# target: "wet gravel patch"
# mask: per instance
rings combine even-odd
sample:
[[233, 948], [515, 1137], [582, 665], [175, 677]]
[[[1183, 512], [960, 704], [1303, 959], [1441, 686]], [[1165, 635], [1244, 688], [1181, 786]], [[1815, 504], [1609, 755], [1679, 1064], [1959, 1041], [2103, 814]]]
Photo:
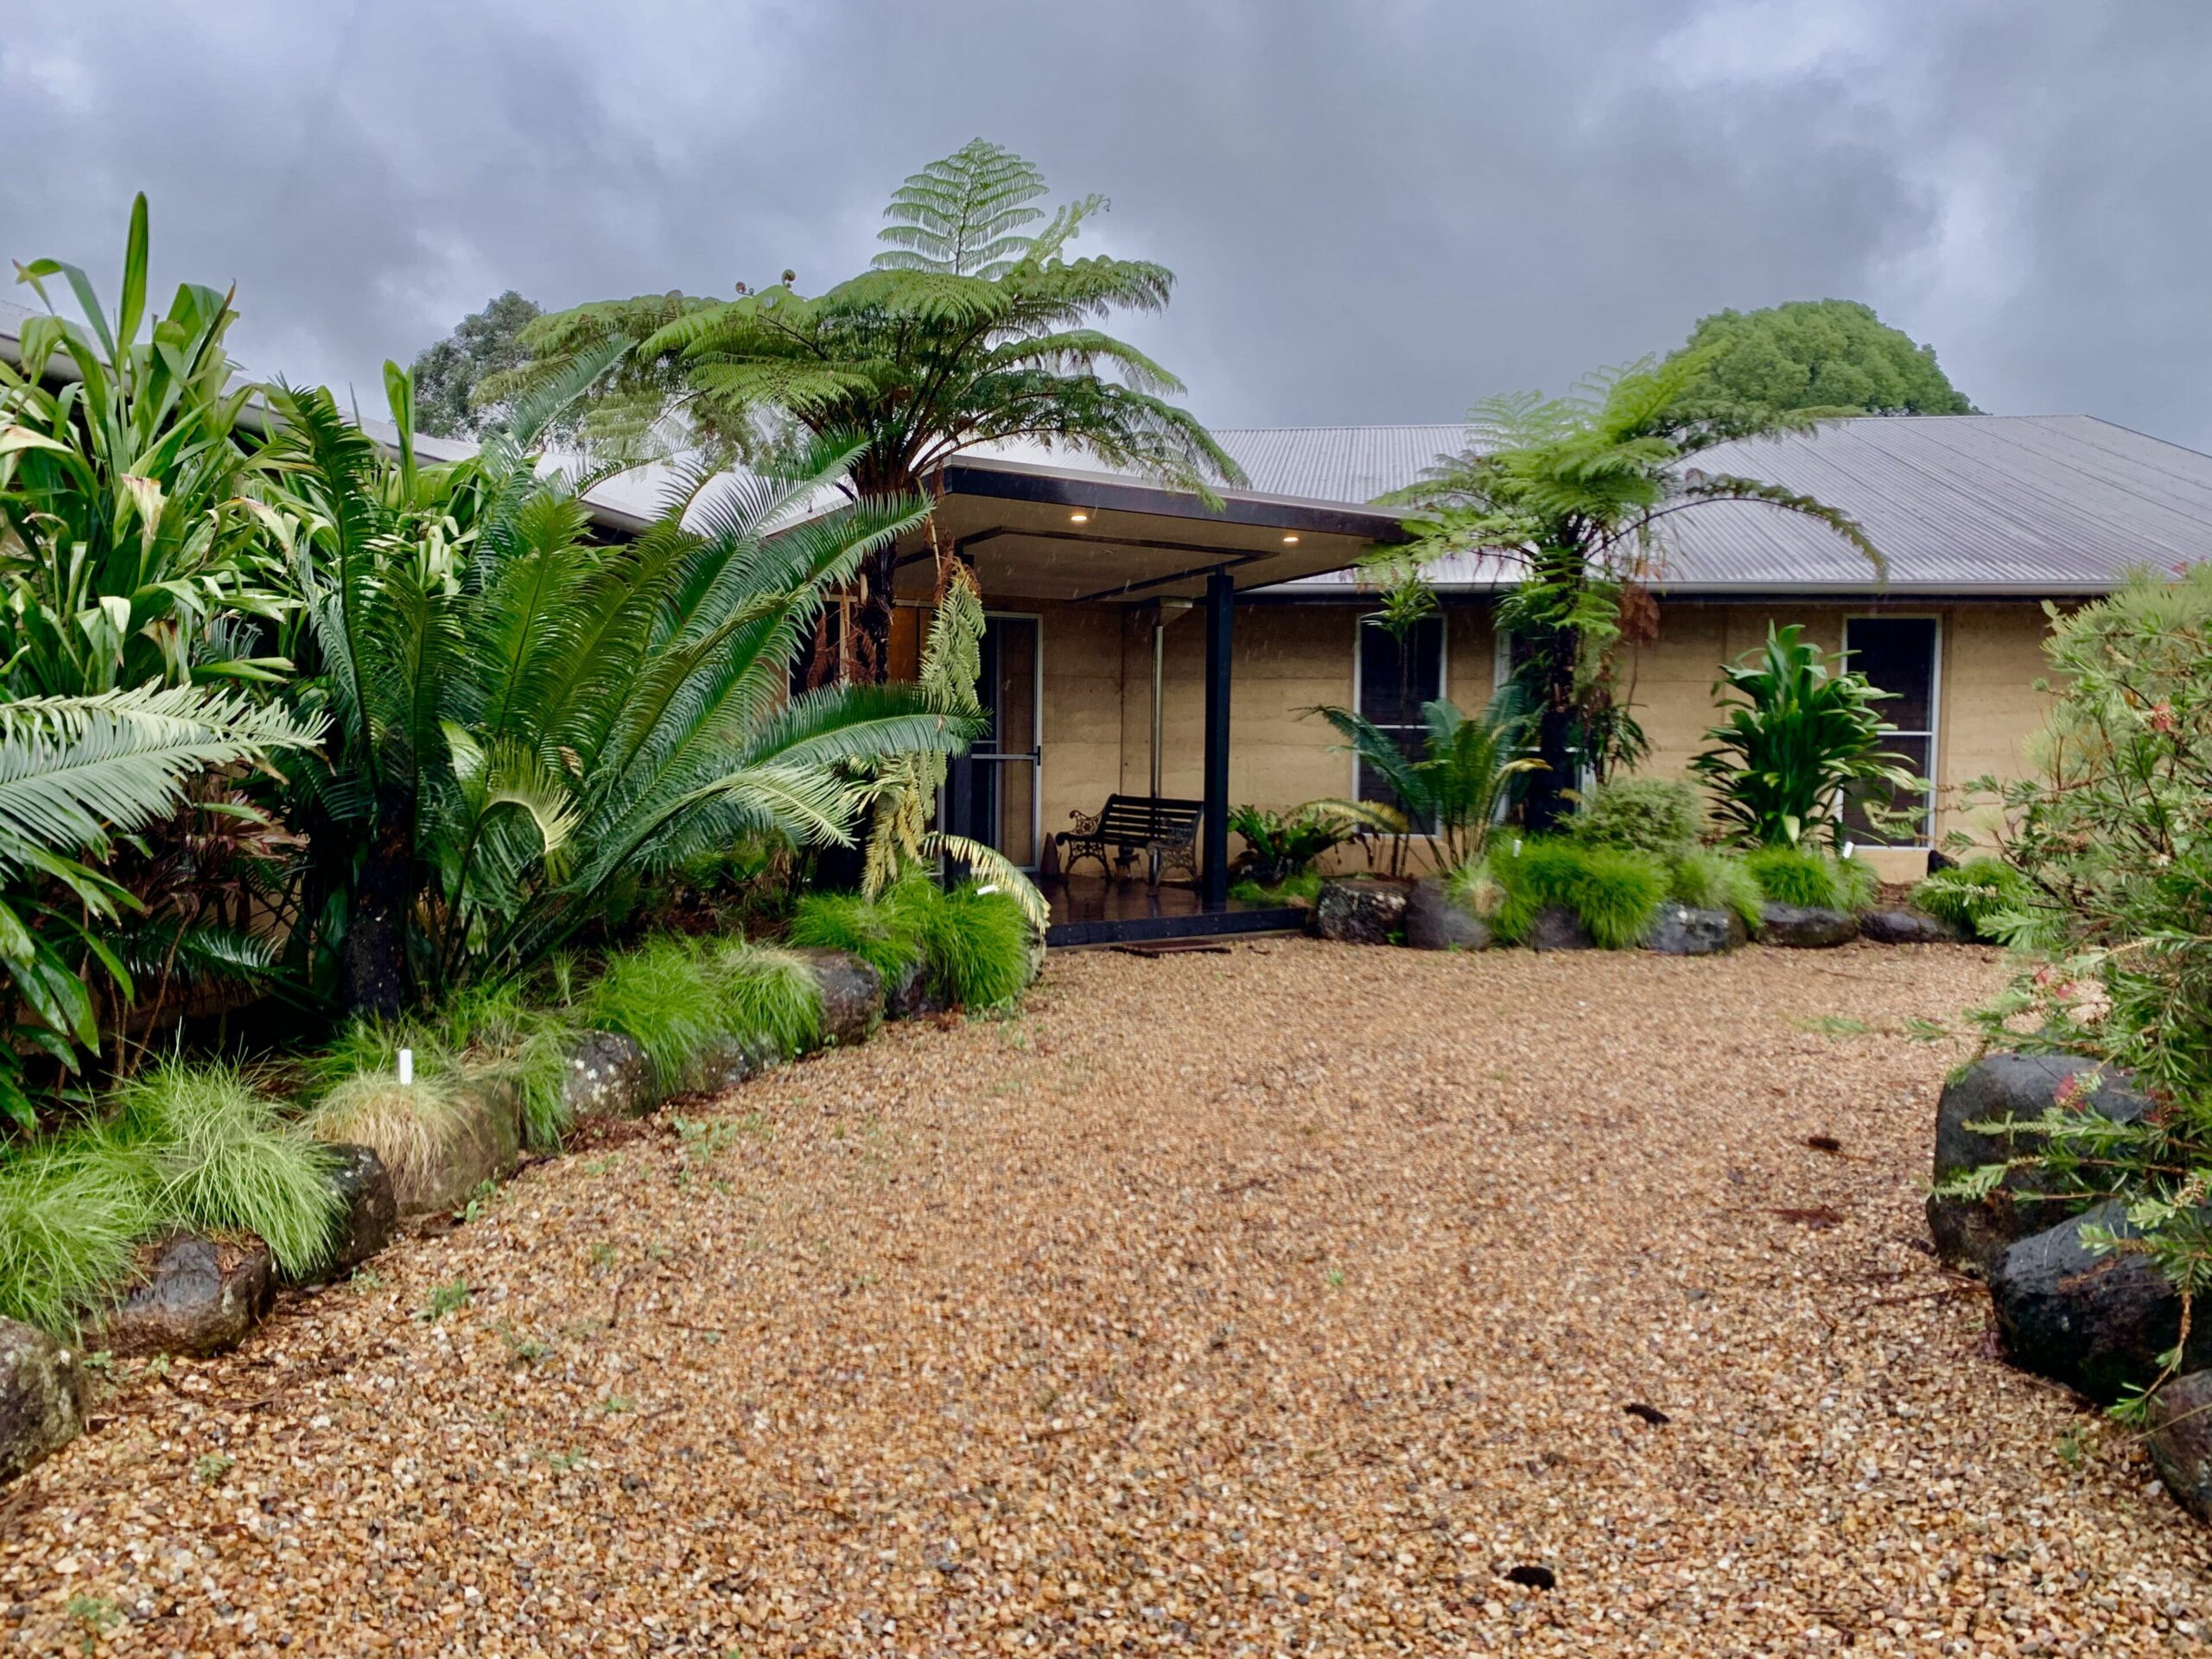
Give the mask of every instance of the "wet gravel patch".
[[1918, 1206], [1937, 1089], [1967, 1048], [1957, 1013], [1996, 989], [2002, 966], [1978, 949], [1747, 951], [1731, 958], [1425, 954], [1273, 939], [1214, 955], [1059, 954], [1020, 1017], [902, 1027], [532, 1167], [453, 1232], [397, 1246], [359, 1281], [296, 1301], [234, 1357], [119, 1376], [97, 1430], [0, 1497], [0, 1649], [168, 1653], [798, 1654], [2101, 1654], [2202, 1651], [2212, 1628], [2212, 1548], [2162, 1496], [2125, 1434], [1991, 1357], [1985, 1297], [1932, 1262]]

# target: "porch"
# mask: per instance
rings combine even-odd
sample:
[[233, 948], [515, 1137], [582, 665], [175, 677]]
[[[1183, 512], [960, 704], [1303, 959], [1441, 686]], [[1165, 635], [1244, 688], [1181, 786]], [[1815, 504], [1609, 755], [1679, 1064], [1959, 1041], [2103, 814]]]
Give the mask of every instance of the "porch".
[[1296, 906], [1249, 905], [1224, 896], [1217, 905], [1209, 903], [1200, 887], [1168, 881], [1154, 887], [1142, 878], [1055, 874], [1040, 875], [1037, 883], [1052, 909], [1046, 942], [1053, 948], [1284, 931], [1303, 931], [1308, 913]]
[[[1005, 468], [984, 461], [949, 467], [934, 533], [900, 550], [900, 630], [917, 655], [932, 594], [938, 550], [945, 544], [975, 572], [988, 613], [978, 687], [991, 727], [951, 768], [939, 820], [946, 829], [992, 846], [1040, 880], [1052, 907], [1050, 943], [1058, 945], [1188, 938], [1302, 927], [1302, 911], [1230, 901], [1229, 812], [1239, 800], [1268, 800], [1290, 782], [1258, 758], [1284, 719], [1279, 639], [1263, 641], [1259, 658], [1236, 661], [1242, 593], [1352, 563], [1376, 543], [1400, 536], [1394, 516], [1378, 512], [1225, 490], [1219, 503], [1102, 474]], [[1200, 807], [1173, 871], [1189, 882], [1109, 880], [1082, 867], [1071, 877], [1056, 837], [1099, 814], [1114, 799]], [[1258, 675], [1269, 694], [1244, 732], [1232, 779], [1232, 689]], [[1302, 747], [1325, 759], [1325, 736], [1310, 724], [1299, 734]], [[1344, 691], [1330, 683], [1304, 702], [1341, 702]]]

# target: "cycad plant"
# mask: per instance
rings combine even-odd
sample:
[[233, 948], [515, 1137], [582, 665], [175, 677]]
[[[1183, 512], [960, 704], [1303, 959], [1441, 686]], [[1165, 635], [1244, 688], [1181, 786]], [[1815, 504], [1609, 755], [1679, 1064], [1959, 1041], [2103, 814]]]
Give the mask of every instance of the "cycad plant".
[[[118, 302], [111, 317], [82, 270], [47, 258], [18, 268], [43, 302], [54, 278], [65, 281], [86, 317], [82, 324], [50, 312], [22, 324], [19, 369], [0, 361], [0, 660], [7, 687], [18, 696], [82, 696], [154, 683], [175, 685], [219, 677], [270, 681], [286, 665], [256, 657], [254, 620], [279, 614], [279, 576], [256, 497], [260, 481], [237, 428], [251, 389], [238, 384], [223, 342], [235, 315], [227, 295], [203, 286], [181, 285], [165, 316], [147, 314], [148, 213], [143, 194], [132, 209]], [[57, 356], [66, 358], [73, 376], [46, 384]]]
[[10, 1008], [9, 1040], [0, 1044], [0, 1109], [21, 1124], [35, 1121], [37, 1105], [23, 1083], [25, 1057], [41, 1052], [73, 1076], [133, 993], [133, 976], [110, 943], [111, 931], [138, 902], [126, 888], [96, 867], [112, 858], [117, 841], [173, 814], [194, 779], [315, 741], [319, 729], [277, 708], [201, 688], [148, 686], [88, 697], [28, 699], [0, 704], [0, 958]]
[[1405, 835], [1418, 831], [1426, 838], [1437, 870], [1457, 869], [1479, 858], [1513, 778], [1541, 764], [1522, 753], [1528, 722], [1501, 702], [1471, 718], [1449, 700], [1438, 699], [1421, 705], [1422, 727], [1417, 752], [1408, 754], [1395, 732], [1385, 731], [1356, 711], [1335, 705], [1314, 709], [1344, 740], [1341, 746], [1387, 783], [1395, 798], [1395, 808], [1378, 810], [1375, 803], [1316, 802], [1313, 806]]
[[[812, 297], [796, 291], [796, 276], [724, 302], [664, 296], [594, 304], [541, 320], [524, 337], [537, 356], [524, 369], [486, 382], [481, 395], [509, 397], [618, 342], [639, 342], [595, 381], [598, 403], [584, 430], [631, 454], [646, 436], [727, 452], [745, 448], [765, 428], [850, 436], [865, 445], [850, 474], [858, 495], [897, 495], [930, 487], [952, 455], [978, 444], [1027, 438], [1203, 489], [1208, 479], [1242, 481], [1235, 464], [1193, 416], [1170, 402], [1181, 384], [1139, 349], [1094, 326], [1113, 311], [1157, 311], [1167, 303], [1173, 276], [1153, 262], [1067, 254], [1083, 224], [1107, 206], [1095, 194], [1048, 213], [1035, 204], [1048, 189], [1037, 167], [980, 138], [910, 177], [892, 200], [872, 268]], [[881, 680], [887, 673], [895, 559], [888, 543], [864, 560], [853, 582], [854, 626], [844, 637], [818, 636], [809, 679]]]
[[855, 757], [957, 747], [972, 726], [912, 688], [851, 687], [790, 696], [788, 670], [829, 590], [926, 511], [918, 498], [865, 499], [822, 512], [854, 463], [852, 450], [816, 445], [785, 474], [753, 475], [694, 505], [692, 529], [672, 514], [630, 546], [595, 545], [582, 501], [566, 481], [540, 477], [524, 446], [558, 396], [516, 410], [506, 434], [467, 462], [423, 467], [413, 454], [405, 376], [387, 366], [400, 443], [388, 454], [340, 416], [328, 394], [279, 392], [273, 456], [298, 505], [284, 523], [302, 606], [302, 701], [332, 716], [326, 749], [296, 772], [295, 801], [312, 854], [289, 918], [302, 962], [346, 1008], [384, 1014], [462, 984], [486, 966], [520, 968], [622, 907], [644, 880], [762, 831], [806, 842], [843, 842], [868, 791], [842, 769]]
[[1753, 846], [1841, 844], [1844, 797], [1856, 786], [1903, 793], [1926, 789], [1901, 754], [1883, 749], [1884, 741], [1895, 728], [1882, 720], [1877, 704], [1890, 695], [1873, 687], [1865, 677], [1830, 664], [1823, 652], [1803, 639], [1801, 626], [1770, 626], [1765, 645], [1725, 668], [1715, 690], [1734, 694], [1722, 722], [1706, 733], [1711, 746], [1689, 764], [1713, 789], [1715, 817], [1740, 840]]

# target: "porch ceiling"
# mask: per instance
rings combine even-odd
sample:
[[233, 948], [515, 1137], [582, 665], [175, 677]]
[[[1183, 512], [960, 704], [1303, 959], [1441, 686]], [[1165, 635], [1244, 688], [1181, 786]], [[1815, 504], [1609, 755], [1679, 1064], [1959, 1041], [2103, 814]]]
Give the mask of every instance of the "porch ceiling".
[[[1185, 493], [1103, 474], [971, 461], [948, 468], [945, 493], [936, 518], [937, 536], [971, 556], [988, 596], [1065, 601], [1119, 601], [1203, 595], [1207, 572], [1226, 567], [1240, 591], [1339, 569], [1358, 559], [1378, 541], [1402, 538], [1395, 516], [1376, 510], [1227, 491], [1217, 510]], [[932, 580], [931, 546], [925, 533], [902, 548], [900, 593], [925, 594]]]

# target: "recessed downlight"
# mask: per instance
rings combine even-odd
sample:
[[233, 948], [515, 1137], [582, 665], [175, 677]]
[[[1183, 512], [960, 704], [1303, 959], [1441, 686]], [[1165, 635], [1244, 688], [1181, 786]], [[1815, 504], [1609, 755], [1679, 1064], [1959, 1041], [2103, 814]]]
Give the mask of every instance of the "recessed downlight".
[[1298, 543], [1300, 538], [1297, 534], [1284, 534], [1281, 539], [1283, 543], [1287, 545], [1294, 545]]
[[1085, 512], [1074, 512], [1070, 514], [1071, 522], [1078, 524], [1088, 523], [1090, 515]]

